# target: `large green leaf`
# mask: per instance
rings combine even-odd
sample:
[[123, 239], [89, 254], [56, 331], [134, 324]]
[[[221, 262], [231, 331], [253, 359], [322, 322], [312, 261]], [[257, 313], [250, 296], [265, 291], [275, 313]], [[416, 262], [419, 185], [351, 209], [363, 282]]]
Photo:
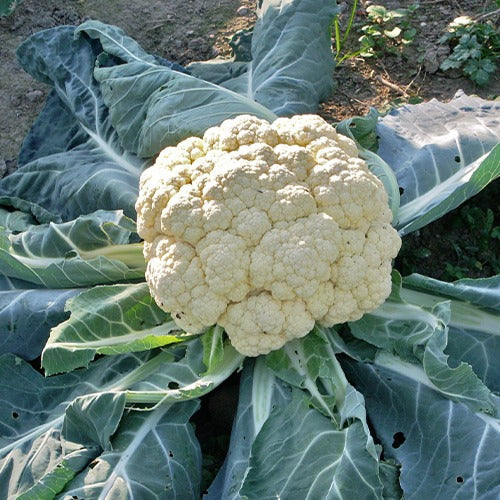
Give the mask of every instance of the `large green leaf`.
[[117, 285], [96, 287], [82, 293], [67, 303], [66, 310], [71, 312], [70, 318], [53, 329], [42, 356], [42, 365], [48, 375], [70, 371], [79, 367], [86, 367], [96, 354], [118, 354], [151, 349], [184, 340], [188, 335], [180, 331], [170, 315], [161, 310], [153, 300], [145, 283], [131, 285]]
[[196, 400], [173, 405], [164, 405], [151, 412], [129, 412], [123, 419], [111, 444], [111, 449], [105, 451], [89, 466], [79, 474], [63, 492], [64, 498], [125, 498], [139, 500], [148, 499], [199, 498], [201, 485], [201, 452], [189, 419], [198, 407]]
[[218, 500], [222, 498], [229, 500], [241, 499], [240, 491], [249, 466], [250, 453], [254, 439], [269, 416], [273, 408], [288, 404], [291, 399], [291, 388], [281, 382], [266, 365], [262, 357], [255, 360], [247, 359], [244, 365], [240, 380], [238, 405], [231, 434], [229, 449], [224, 463], [208, 491], [206, 500]]
[[407, 105], [392, 111], [378, 121], [376, 128], [379, 139], [378, 154], [392, 167], [402, 192], [397, 227], [402, 235], [420, 228], [445, 214], [475, 194], [500, 175], [500, 148], [497, 144], [500, 138], [500, 128], [497, 117], [500, 110], [500, 104], [458, 93], [450, 103], [442, 103], [435, 100], [417, 105]]
[[262, 104], [280, 116], [316, 112], [319, 102], [328, 97], [333, 88], [333, 75], [334, 59], [332, 54], [329, 28], [337, 11], [336, 2], [331, 0], [263, 0], [257, 9], [257, 19], [251, 40], [251, 61], [245, 64], [239, 61], [231, 62], [213, 62], [192, 64], [187, 67], [194, 75], [213, 82], [247, 96]]
[[200, 135], [209, 127], [221, 123], [224, 119], [247, 113], [272, 120], [276, 117], [271, 111], [247, 97], [179, 71], [174, 70], [155, 62], [139, 49], [135, 41], [129, 38], [118, 28], [95, 21], [89, 21], [78, 27], [78, 32], [100, 40], [109, 56], [126, 58], [124, 64], [108, 67], [98, 67], [95, 71], [95, 76], [101, 85], [101, 91], [105, 101], [110, 110], [111, 119], [126, 149], [145, 157], [153, 156], [166, 146], [175, 144], [187, 136]]
[[[155, 411], [138, 414], [129, 411], [118, 428], [130, 388], [134, 390], [136, 400], [141, 387], [162, 389], [166, 392], [172, 375], [182, 382], [189, 382], [191, 377], [182, 376], [182, 372], [198, 372], [198, 366], [188, 367], [188, 362], [202, 358], [195, 356], [176, 369], [176, 357], [168, 352], [151, 352], [101, 358], [88, 368], [45, 379], [26, 363], [12, 355], [4, 355], [0, 362], [0, 492], [2, 498], [16, 498], [22, 494], [34, 499], [51, 498], [64, 488], [68, 490], [90, 488], [81, 497], [88, 498], [101, 488], [117, 491], [124, 488], [134, 492], [133, 498], [142, 499], [145, 490], [150, 489], [160, 498], [168, 491], [199, 490], [200, 467], [199, 448], [188, 420], [198, 406], [196, 401], [167, 405], [159, 405]], [[162, 460], [153, 466], [147, 460], [162, 456]], [[159, 476], [156, 471], [165, 466], [165, 474]], [[199, 343], [196, 353], [203, 353]], [[167, 469], [172, 470], [167, 478]]]
[[66, 301], [81, 291], [77, 289], [70, 289], [50, 290], [34, 288], [32, 284], [3, 277], [0, 281], [0, 354], [9, 353], [16, 354], [27, 360], [35, 359], [40, 355], [50, 333], [50, 329], [66, 319], [69, 315], [64, 309]]
[[5, 228], [13, 232], [18, 232], [23, 231], [27, 229], [32, 225], [36, 224], [37, 222], [33, 215], [19, 210], [7, 210], [3, 208], [0, 208], [0, 226]]
[[491, 414], [495, 411], [490, 390], [467, 363], [460, 363], [456, 366], [445, 353], [449, 338], [449, 325], [451, 318], [450, 302], [442, 297], [427, 303], [401, 289], [401, 277], [395, 273], [392, 294], [385, 303], [374, 311], [364, 315], [360, 320], [348, 324], [353, 335], [380, 348], [383, 352], [397, 355], [403, 360], [423, 368], [428, 383], [445, 396], [455, 401], [463, 402], [475, 411], [483, 411]]
[[385, 456], [394, 458], [401, 466], [400, 482], [406, 499], [477, 498], [494, 500], [500, 495], [500, 477], [498, 473], [498, 450], [500, 446], [500, 420], [480, 413], [474, 413], [464, 404], [456, 403], [444, 398], [429, 384], [422, 369], [391, 356], [383, 355], [373, 366], [348, 360], [343, 365], [352, 383], [365, 395], [368, 414], [375, 431], [383, 446]]
[[465, 362], [472, 366], [475, 372], [492, 391], [500, 392], [500, 365], [498, 361], [500, 357], [500, 275], [483, 279], [465, 279], [450, 283], [443, 282], [420, 275], [412, 275], [404, 279], [403, 296], [410, 300], [431, 307], [444, 298], [450, 300], [450, 306], [451, 316], [448, 324], [449, 332], [449, 339], [445, 351], [454, 363]]
[[22, 67], [35, 78], [53, 87], [46, 104], [25, 141], [19, 156], [19, 169], [0, 181], [0, 195], [2, 202], [17, 207], [22, 199], [36, 204], [66, 220], [101, 209], [123, 209], [128, 216], [135, 216], [134, 205], [138, 190], [138, 179], [145, 162], [125, 152], [110, 122], [109, 115], [93, 73], [96, 57], [101, 51], [99, 44], [84, 37], [74, 39], [75, 27], [59, 27], [37, 33], [24, 42], [17, 51]]
[[291, 342], [283, 348], [253, 362], [247, 361], [242, 375], [238, 408], [232, 431], [230, 444], [224, 465], [209, 490], [208, 498], [270, 498], [274, 497], [327, 498], [349, 498], [349, 486], [344, 474], [352, 474], [355, 468], [363, 478], [362, 491], [372, 498], [381, 498], [382, 482], [390, 489], [394, 489], [396, 470], [386, 463], [386, 476], [380, 469], [382, 464], [372, 440], [367, 423], [363, 396], [349, 384], [333, 352], [325, 331], [319, 330], [305, 338]]
[[59, 224], [52, 223], [36, 226], [32, 226], [22, 233], [14, 234], [0, 228], [0, 261], [3, 273], [9, 276], [52, 288], [63, 288], [76, 287], [144, 278], [145, 265], [141, 245], [130, 241], [135, 237], [135, 223], [120, 212], [98, 211], [92, 214], [82, 216], [72, 221]]
[[[71, 418], [66, 424], [64, 433], [65, 412], [72, 402], [88, 394], [102, 395], [113, 390], [113, 384], [127, 372], [141, 364], [141, 360], [135, 358], [102, 360], [90, 369], [54, 378], [46, 379], [26, 363], [12, 355], [3, 355], [0, 364], [0, 495], [4, 498], [12, 498], [33, 488], [39, 493], [47, 484], [57, 489], [48, 498], [52, 498], [77, 472], [99, 454], [103, 436], [102, 430], [108, 428], [108, 438], [118, 422], [120, 413], [115, 405], [108, 404], [93, 414], [94, 433], [101, 429], [101, 436], [81, 433], [81, 439], [77, 439], [81, 419]], [[93, 408], [102, 405], [94, 397], [88, 402], [89, 417]], [[45, 494], [33, 498], [47, 498]], [[118, 405], [120, 400], [112, 395]], [[78, 423], [78, 428], [73, 427], [72, 423]], [[110, 418], [114, 423], [109, 428]], [[122, 394], [121, 409], [124, 401]]]
[[346, 499], [361, 497], [377, 499], [382, 498], [382, 486], [378, 471], [378, 462], [366, 449], [366, 437], [362, 424], [358, 421], [343, 430], [338, 430], [329, 419], [309, 407], [304, 399], [296, 395], [292, 402], [275, 410], [264, 424], [253, 444], [250, 459], [250, 468], [245, 478], [241, 492], [242, 496], [264, 499], [279, 498], [307, 498]]

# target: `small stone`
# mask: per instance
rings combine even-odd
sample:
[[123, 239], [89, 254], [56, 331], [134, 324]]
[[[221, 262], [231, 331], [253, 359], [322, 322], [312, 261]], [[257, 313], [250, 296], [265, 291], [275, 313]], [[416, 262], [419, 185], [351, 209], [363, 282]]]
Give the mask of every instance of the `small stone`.
[[441, 64], [446, 58], [449, 54], [450, 50], [448, 46], [442, 46], [435, 47], [433, 46], [427, 49], [423, 57], [423, 64], [425, 69], [427, 73], [432, 74], [437, 72]]
[[188, 47], [190, 50], [202, 52], [206, 52], [209, 47], [205, 39], [201, 37], [198, 37], [193, 39], [188, 42]]
[[248, 16], [250, 13], [250, 9], [244, 6], [242, 6], [238, 8], [236, 12], [238, 16], [243, 16], [241, 17]]
[[31, 90], [33, 91], [29, 91], [26, 95], [27, 99], [31, 102], [35, 102], [43, 98], [43, 92], [39, 90]]

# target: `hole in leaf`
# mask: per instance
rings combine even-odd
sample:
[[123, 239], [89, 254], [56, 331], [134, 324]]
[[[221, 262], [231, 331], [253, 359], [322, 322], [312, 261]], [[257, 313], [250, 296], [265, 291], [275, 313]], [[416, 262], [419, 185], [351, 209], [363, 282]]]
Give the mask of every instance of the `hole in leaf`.
[[403, 445], [406, 439], [406, 438], [403, 432], [396, 432], [393, 436], [393, 440], [392, 447], [395, 449], [399, 448], [402, 444]]
[[13, 419], [17, 419], [19, 416], [19, 414], [15, 411], [12, 412], [12, 417]]
[[464, 478], [461, 476], [457, 476], [456, 481], [456, 482], [460, 484], [464, 482]]
[[349, 128], [353, 129], [356, 128], [356, 123], [350, 123], [349, 126]]
[[170, 450], [169, 449], [168, 456], [171, 458], [175, 457], [174, 456], [173, 452]]
[[402, 195], [403, 195], [404, 191], [405, 191], [403, 187], [399, 187], [399, 194]]
[[457, 155], [454, 157], [454, 161], [458, 163], [460, 163], [461, 160], [459, 155]]
[[168, 384], [168, 388], [174, 390], [179, 388], [180, 387], [178, 383], [174, 381], [170, 381]]

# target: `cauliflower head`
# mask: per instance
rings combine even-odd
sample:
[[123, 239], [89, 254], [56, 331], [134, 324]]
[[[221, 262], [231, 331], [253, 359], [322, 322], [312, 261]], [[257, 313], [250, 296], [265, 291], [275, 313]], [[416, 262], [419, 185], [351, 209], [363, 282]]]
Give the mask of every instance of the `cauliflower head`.
[[401, 241], [391, 222], [392, 216], [386, 192], [380, 180], [369, 171], [352, 140], [336, 133], [333, 127], [315, 114], [276, 119], [272, 124], [250, 115], [242, 115], [207, 130], [202, 138], [190, 138], [162, 151], [154, 164], [142, 173], [136, 209], [138, 214], [138, 232], [144, 240], [144, 253], [147, 263], [146, 279], [157, 304], [169, 313], [179, 326], [189, 332], [199, 332], [216, 323], [224, 327], [234, 347], [243, 355], [256, 356], [280, 348], [288, 341], [306, 335], [316, 323], [326, 326], [355, 320], [382, 304], [391, 291], [391, 262], [399, 250]]

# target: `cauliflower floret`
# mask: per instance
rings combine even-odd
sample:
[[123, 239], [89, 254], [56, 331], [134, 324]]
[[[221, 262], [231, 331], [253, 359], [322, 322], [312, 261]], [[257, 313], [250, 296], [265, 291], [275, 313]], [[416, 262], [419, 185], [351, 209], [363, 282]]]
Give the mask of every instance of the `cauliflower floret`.
[[189, 332], [199, 332], [216, 323], [224, 327], [235, 348], [244, 355], [255, 356], [279, 348], [292, 339], [304, 336], [318, 323], [327, 326], [356, 319], [379, 306], [389, 295], [391, 287], [391, 263], [402, 243], [390, 223], [392, 216], [384, 187], [358, 156], [354, 142], [340, 135], [320, 117], [313, 115], [279, 118], [272, 124], [252, 116], [243, 115], [207, 130], [203, 138], [190, 138], [161, 152], [155, 164], [142, 174], [137, 204], [139, 234], [145, 240], [144, 254], [148, 263], [146, 279], [157, 304], [170, 313], [179, 326]]

